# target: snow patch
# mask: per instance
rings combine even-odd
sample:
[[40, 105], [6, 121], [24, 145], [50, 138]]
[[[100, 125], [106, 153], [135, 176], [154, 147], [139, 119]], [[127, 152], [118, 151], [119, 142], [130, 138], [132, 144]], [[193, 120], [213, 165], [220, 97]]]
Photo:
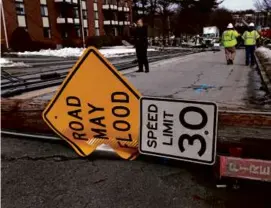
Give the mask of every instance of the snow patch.
[[261, 53], [262, 56], [267, 59], [271, 58], [271, 50], [265, 47], [260, 47], [256, 49], [256, 53], [257, 52]]
[[1, 56], [0, 61], [0, 66], [3, 67], [29, 67], [29, 65], [28, 65], [23, 62], [13, 62], [5, 58], [2, 58]]
[[1, 57], [0, 60], [0, 62], [1, 66], [5, 64], [9, 64], [11, 62], [9, 60]]
[[[31, 51], [20, 52], [16, 53], [17, 55], [22, 56], [47, 56], [66, 57], [79, 57], [84, 53], [85, 49], [86, 48], [71, 48], [67, 47], [67, 48], [58, 49], [54, 50], [50, 49], [37, 51], [29, 52]], [[106, 58], [113, 57], [118, 57], [132, 55], [136, 53], [135, 48], [128, 46], [130, 47], [120, 46], [115, 46], [111, 47], [106, 47], [99, 49], [100, 53], [103, 54]], [[148, 49], [148, 51], [155, 51], [155, 49]]]
[[18, 52], [17, 55], [22, 56], [48, 56], [65, 57], [79, 57], [83, 54], [84, 50], [84, 48], [72, 48], [66, 47], [68, 48], [56, 49], [57, 50], [49, 49], [43, 50], [45, 49], [43, 49], [39, 51], [32, 51]]

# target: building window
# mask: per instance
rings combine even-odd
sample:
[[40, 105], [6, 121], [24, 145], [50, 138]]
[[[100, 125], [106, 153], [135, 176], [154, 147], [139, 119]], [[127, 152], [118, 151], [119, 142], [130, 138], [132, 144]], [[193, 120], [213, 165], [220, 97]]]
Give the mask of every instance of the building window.
[[88, 28], [84, 28], [84, 36], [87, 37], [88, 35]]
[[84, 28], [88, 28], [88, 21], [84, 19], [83, 22], [83, 24]]
[[23, 3], [15, 1], [17, 2], [15, 2], [16, 10], [16, 14], [19, 15], [25, 15], [25, 8]]
[[117, 28], [112, 28], [112, 34], [113, 36], [117, 36]]
[[79, 12], [78, 7], [75, 7], [74, 10], [74, 18], [79, 18]]
[[98, 12], [96, 10], [94, 13], [95, 20], [98, 20], [99, 19]]
[[95, 3], [93, 4], [94, 10], [94, 11], [98, 11], [98, 7], [97, 3]]
[[125, 14], [125, 21], [129, 21], [129, 14]]
[[40, 0], [40, 4], [42, 5], [46, 5], [47, 4], [46, 0]]
[[40, 0], [40, 5], [41, 3], [40, 9], [42, 20], [43, 30], [43, 34], [44, 38], [49, 38], [50, 40], [51, 36], [51, 31], [49, 22], [48, 13], [48, 8], [46, 4], [46, 0]]
[[83, 10], [82, 12], [84, 20], [85, 19], [87, 19], [87, 10]]
[[19, 28], [20, 27], [26, 28], [26, 20], [24, 15], [18, 15], [17, 18]]
[[85, 10], [86, 10], [86, 1], [84, 1], [82, 0], [81, 3], [82, 9]]
[[100, 35], [99, 28], [96, 28], [95, 31], [95, 35], [98, 36]]
[[42, 21], [43, 27], [47, 28], [51, 27], [49, 25], [49, 18], [47, 17], [42, 17]]
[[61, 34], [61, 35], [63, 39], [68, 37], [68, 33], [66, 31], [62, 31]]
[[97, 20], [95, 20], [95, 28], [99, 28], [99, 21]]
[[75, 29], [76, 33], [76, 37], [79, 38], [81, 37], [81, 31], [80, 27], [76, 27]]
[[15, 0], [15, 5], [17, 17], [18, 26], [23, 28], [27, 29], [26, 26], [25, 8], [24, 5], [23, 0]]
[[41, 5], [41, 16], [43, 17], [47, 17], [48, 15], [48, 10], [47, 6], [43, 5]]
[[51, 38], [51, 32], [50, 28], [43, 28], [43, 32], [44, 38]]

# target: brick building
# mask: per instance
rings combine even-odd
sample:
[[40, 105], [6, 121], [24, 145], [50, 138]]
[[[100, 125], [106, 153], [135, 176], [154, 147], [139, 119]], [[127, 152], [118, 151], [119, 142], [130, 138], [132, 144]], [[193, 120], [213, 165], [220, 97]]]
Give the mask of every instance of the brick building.
[[1, 18], [1, 43], [5, 42], [4, 26], [3, 21], [5, 22], [8, 40], [9, 40], [14, 30], [18, 27], [26, 28], [32, 40], [46, 42], [56, 44], [62, 44], [64, 40], [70, 39], [82, 46], [83, 40], [90, 36], [96, 36], [107, 35], [120, 36], [129, 34], [129, 26], [132, 21], [132, 6], [131, 0], [2, 0], [3, 6], [1, 12], [1, 17], [3, 17], [2, 10], [5, 18]]

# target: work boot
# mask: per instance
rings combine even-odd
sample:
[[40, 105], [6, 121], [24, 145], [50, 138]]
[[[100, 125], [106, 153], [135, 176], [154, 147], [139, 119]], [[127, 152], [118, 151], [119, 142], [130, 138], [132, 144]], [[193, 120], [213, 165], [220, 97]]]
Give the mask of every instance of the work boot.
[[136, 73], [140, 73], [144, 71], [142, 70], [137, 70]]
[[227, 65], [230, 65], [230, 60], [227, 60]]

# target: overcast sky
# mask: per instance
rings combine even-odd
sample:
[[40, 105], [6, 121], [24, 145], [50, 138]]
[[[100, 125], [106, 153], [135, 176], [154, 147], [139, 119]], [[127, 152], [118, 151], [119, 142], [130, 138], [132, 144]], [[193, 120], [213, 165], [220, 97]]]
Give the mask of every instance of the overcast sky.
[[227, 8], [231, 10], [244, 10], [254, 8], [253, 3], [254, 5], [254, 0], [224, 0], [224, 2], [220, 5]]

